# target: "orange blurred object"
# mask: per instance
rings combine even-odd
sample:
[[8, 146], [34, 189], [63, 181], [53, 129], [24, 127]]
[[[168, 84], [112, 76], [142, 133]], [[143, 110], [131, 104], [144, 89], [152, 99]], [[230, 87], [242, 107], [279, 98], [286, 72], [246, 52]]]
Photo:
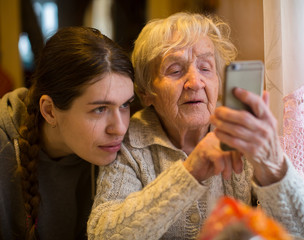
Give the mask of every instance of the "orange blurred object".
[[[248, 206], [241, 202], [228, 197], [222, 197], [219, 201], [215, 209], [211, 213], [211, 214], [204, 224], [199, 237], [198, 240], [239, 239], [250, 239], [253, 237], [257, 237], [253, 239], [274, 240], [292, 240], [290, 236], [281, 225], [269, 217], [259, 208], [255, 208]], [[238, 238], [236, 238], [236, 234], [238, 234]]]

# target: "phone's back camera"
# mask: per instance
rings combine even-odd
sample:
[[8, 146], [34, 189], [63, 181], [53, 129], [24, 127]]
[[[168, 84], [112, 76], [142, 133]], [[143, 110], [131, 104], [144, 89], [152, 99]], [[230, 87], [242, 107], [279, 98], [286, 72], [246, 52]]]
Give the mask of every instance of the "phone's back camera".
[[239, 68], [238, 64], [232, 64], [231, 68], [233, 69], [231, 70], [238, 70]]

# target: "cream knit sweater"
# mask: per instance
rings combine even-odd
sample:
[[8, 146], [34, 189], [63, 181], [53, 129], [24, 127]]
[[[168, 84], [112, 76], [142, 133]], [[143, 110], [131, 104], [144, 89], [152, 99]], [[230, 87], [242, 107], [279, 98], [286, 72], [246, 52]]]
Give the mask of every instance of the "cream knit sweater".
[[225, 180], [219, 175], [200, 183], [189, 174], [182, 165], [187, 156], [184, 152], [174, 147], [165, 134], [153, 109], [147, 108], [135, 114], [132, 118], [128, 134], [126, 135], [125, 142], [116, 161], [109, 165], [100, 168], [97, 192], [91, 215], [88, 224], [88, 239], [142, 239], [196, 239], [201, 226], [220, 197], [226, 195], [239, 199], [247, 204], [251, 204], [251, 197], [252, 187], [256, 190], [259, 199], [266, 212], [274, 217], [285, 225], [291, 233], [304, 236], [304, 184], [288, 160], [288, 171], [284, 179], [280, 182], [267, 187], [259, 187], [252, 183], [252, 167], [244, 160], [244, 171], [240, 174], [233, 174], [230, 180]]

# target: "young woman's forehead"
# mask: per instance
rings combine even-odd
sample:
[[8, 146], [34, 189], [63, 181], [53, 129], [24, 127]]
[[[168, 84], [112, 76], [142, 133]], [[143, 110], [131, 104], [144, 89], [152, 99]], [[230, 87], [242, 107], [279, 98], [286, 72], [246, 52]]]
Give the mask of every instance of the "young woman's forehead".
[[88, 87], [84, 93], [84, 98], [88, 99], [91, 102], [101, 101], [108, 102], [112, 102], [114, 103], [122, 101], [126, 101], [133, 96], [133, 84], [132, 80], [128, 77], [124, 75], [120, 74], [107, 74], [94, 83]]

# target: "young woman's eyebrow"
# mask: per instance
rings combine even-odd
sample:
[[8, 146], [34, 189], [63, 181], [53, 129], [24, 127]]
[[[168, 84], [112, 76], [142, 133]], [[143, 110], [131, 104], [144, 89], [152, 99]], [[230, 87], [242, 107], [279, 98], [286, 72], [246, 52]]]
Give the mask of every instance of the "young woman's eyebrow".
[[[115, 105], [115, 102], [111, 101], [103, 100], [95, 100], [97, 101], [90, 102], [86, 105]], [[135, 96], [134, 94], [132, 97], [128, 99], [125, 103], [129, 102], [134, 100]]]
[[111, 101], [97, 100], [96, 101], [90, 102], [86, 105], [110, 105], [114, 103]]
[[132, 97], [128, 99], [125, 103], [130, 102], [131, 102], [135, 99], [135, 95], [132, 96]]

